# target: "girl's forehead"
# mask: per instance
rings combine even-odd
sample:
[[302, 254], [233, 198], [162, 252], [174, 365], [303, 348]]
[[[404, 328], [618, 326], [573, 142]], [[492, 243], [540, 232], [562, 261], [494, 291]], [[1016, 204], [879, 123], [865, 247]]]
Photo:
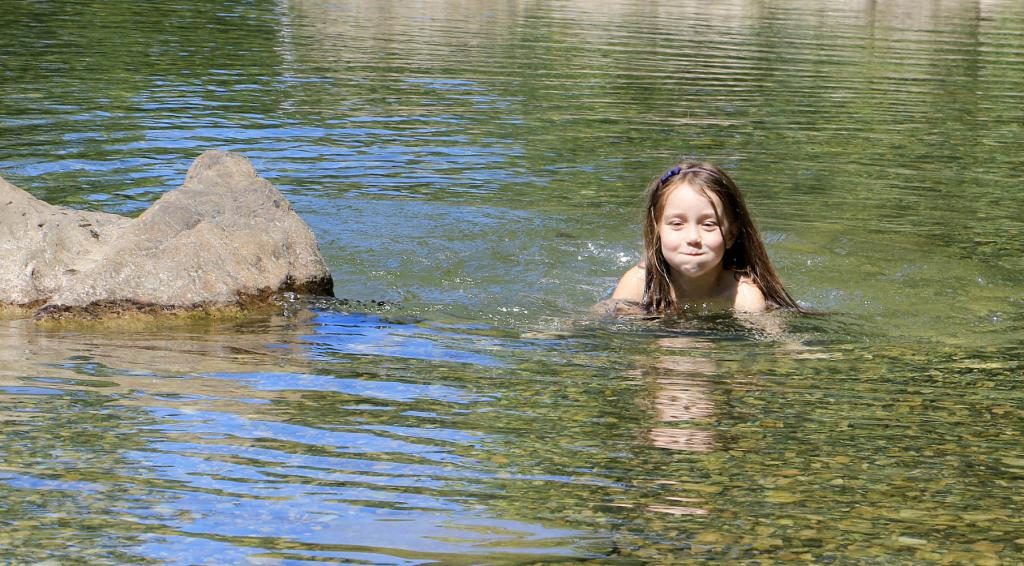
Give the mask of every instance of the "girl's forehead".
[[683, 183], [670, 188], [666, 190], [661, 200], [662, 209], [673, 206], [681, 206], [685, 205], [694, 206], [707, 205], [717, 213], [722, 209], [722, 204], [720, 198], [712, 192], [703, 190], [696, 186], [689, 183]]

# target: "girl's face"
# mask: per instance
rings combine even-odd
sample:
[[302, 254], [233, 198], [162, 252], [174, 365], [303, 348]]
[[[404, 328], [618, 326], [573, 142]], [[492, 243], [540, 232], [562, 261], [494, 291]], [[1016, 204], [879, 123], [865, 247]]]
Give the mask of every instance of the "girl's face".
[[722, 210], [722, 205], [718, 197], [712, 194], [707, 196], [698, 189], [687, 184], [671, 189], [665, 197], [664, 206], [658, 225], [662, 253], [671, 269], [673, 278], [696, 279], [706, 276], [718, 277], [728, 244], [724, 234], [728, 234], [729, 227], [715, 214], [715, 209]]

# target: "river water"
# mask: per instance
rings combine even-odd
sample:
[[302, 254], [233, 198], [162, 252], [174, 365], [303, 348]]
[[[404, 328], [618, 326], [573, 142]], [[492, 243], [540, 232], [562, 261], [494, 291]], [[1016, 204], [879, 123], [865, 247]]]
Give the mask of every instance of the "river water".
[[[25, 320], [0, 320], [0, 561], [183, 564], [651, 562], [1010, 563], [1024, 561], [1024, 190], [1024, 5], [1015, 0], [942, 1], [418, 0], [79, 1], [6, 4], [0, 16], [0, 176], [54, 204], [133, 215], [182, 182], [190, 161], [207, 148], [242, 152], [283, 192], [316, 233], [343, 300], [284, 301], [274, 311], [242, 319], [44, 328]], [[670, 321], [608, 320], [588, 312], [639, 257], [640, 194], [646, 182], [680, 155], [710, 159], [730, 170], [744, 190], [778, 269], [794, 297], [825, 316], [780, 316], [769, 334], [725, 315], [692, 316]]]

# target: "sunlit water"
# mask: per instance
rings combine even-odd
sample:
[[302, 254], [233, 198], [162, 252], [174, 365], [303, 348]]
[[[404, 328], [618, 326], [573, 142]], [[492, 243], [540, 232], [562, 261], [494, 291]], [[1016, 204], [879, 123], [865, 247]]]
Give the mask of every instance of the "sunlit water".
[[[1024, 559], [1024, 347], [1024, 190], [1024, 5], [1014, 1], [944, 2], [341, 1], [117, 2], [16, 2], [0, 11], [0, 176], [53, 203], [134, 215], [181, 181], [190, 161], [206, 148], [241, 151], [285, 194], [315, 231], [344, 301], [295, 302], [247, 319], [43, 329], [26, 320], [0, 320], [0, 561], [187, 564], [645, 562], [810, 560], [839, 563], [1016, 563]], [[638, 257], [640, 192], [648, 180], [680, 155], [710, 158], [734, 172], [768, 240], [769, 250], [793, 295], [828, 315], [772, 320], [773, 333], [722, 315], [657, 322], [601, 319], [588, 313]]]

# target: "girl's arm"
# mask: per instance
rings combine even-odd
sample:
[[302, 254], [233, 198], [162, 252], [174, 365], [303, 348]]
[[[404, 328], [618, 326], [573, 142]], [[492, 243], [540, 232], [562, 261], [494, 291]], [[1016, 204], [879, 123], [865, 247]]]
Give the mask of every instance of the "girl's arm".
[[639, 315], [643, 312], [639, 304], [643, 297], [644, 277], [645, 277], [643, 268], [636, 266], [629, 270], [622, 276], [611, 297], [600, 302], [592, 308], [593, 313], [604, 316]]
[[614, 300], [619, 300], [640, 302], [643, 298], [643, 293], [645, 281], [645, 272], [643, 268], [638, 265], [630, 269], [622, 276], [613, 293], [611, 298]]
[[759, 313], [767, 310], [767, 302], [761, 290], [753, 281], [748, 278], [744, 277], [737, 284], [736, 294], [733, 307], [736, 312]]

